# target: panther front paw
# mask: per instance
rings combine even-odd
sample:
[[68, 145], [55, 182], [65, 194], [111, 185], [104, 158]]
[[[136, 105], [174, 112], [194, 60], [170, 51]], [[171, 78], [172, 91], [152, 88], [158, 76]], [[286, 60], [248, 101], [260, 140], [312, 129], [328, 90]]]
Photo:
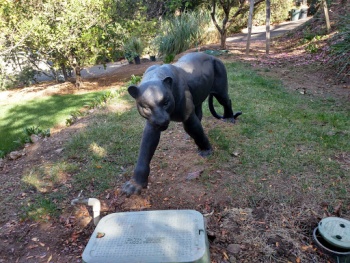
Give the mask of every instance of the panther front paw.
[[129, 197], [134, 194], [140, 194], [143, 187], [137, 183], [136, 183], [134, 179], [130, 179], [132, 180], [126, 182], [123, 186], [122, 188], [122, 192], [126, 194], [127, 197]]

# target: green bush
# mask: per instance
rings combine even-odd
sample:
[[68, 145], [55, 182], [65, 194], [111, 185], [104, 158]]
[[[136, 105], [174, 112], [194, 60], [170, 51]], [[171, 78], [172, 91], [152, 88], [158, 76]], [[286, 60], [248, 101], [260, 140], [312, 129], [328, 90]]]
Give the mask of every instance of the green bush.
[[127, 51], [132, 52], [138, 55], [141, 55], [143, 51], [144, 47], [143, 43], [141, 39], [137, 37], [130, 37], [132, 38], [128, 39], [124, 46], [124, 50]]
[[170, 58], [190, 48], [195, 47], [199, 45], [204, 41], [205, 37], [205, 31], [209, 26], [211, 22], [209, 15], [205, 13], [196, 11], [198, 12], [189, 12], [183, 13], [179, 16], [176, 16], [164, 21], [161, 26], [161, 32], [156, 39], [156, 43], [158, 44], [159, 48], [159, 53], [165, 57]]
[[33, 69], [33, 68], [29, 66], [25, 66], [22, 70], [21, 72], [12, 74], [6, 74], [0, 67], [0, 91], [9, 89], [14, 88], [20, 86], [28, 86], [32, 84], [37, 82], [35, 78], [37, 71]]
[[[296, 2], [293, 0], [287, 0], [283, 1], [277, 0], [271, 0], [271, 13], [270, 22], [271, 24], [283, 22], [289, 19], [289, 11], [293, 8], [295, 8], [294, 3]], [[266, 10], [264, 2], [263, 4], [260, 4], [256, 11], [254, 13], [254, 18], [253, 20], [255, 24], [261, 25], [265, 25], [266, 21]]]

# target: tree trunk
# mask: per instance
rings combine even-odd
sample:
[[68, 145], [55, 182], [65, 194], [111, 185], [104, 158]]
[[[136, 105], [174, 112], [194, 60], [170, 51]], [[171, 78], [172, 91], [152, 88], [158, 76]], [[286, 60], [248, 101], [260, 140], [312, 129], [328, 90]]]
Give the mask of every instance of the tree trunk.
[[331, 28], [330, 23], [328, 9], [327, 5], [327, 1], [325, 0], [323, 0], [322, 3], [324, 11], [326, 23], [327, 31], [327, 33], [329, 33]]
[[269, 54], [270, 46], [270, 0], [266, 0], [266, 54]]
[[254, 0], [250, 0], [250, 7], [248, 21], [248, 35], [246, 49], [246, 55], [248, 55], [249, 54], [250, 44], [252, 28], [252, 19], [254, 11]]
[[65, 64], [63, 62], [61, 65], [61, 68], [65, 81], [69, 80], [68, 79], [67, 69]]
[[79, 65], [76, 65], [74, 69], [75, 71], [76, 78], [75, 85], [78, 88], [80, 88], [82, 81], [81, 73], [81, 69]]
[[220, 31], [220, 44], [221, 42], [220, 47], [223, 50], [227, 49], [226, 48], [226, 42], [227, 30], [224, 30], [224, 29]]

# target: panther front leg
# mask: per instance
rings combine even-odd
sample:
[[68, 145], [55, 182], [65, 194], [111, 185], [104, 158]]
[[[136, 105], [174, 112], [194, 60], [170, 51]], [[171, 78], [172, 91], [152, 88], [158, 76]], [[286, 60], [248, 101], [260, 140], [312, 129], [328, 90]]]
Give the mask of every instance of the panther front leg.
[[212, 148], [208, 139], [204, 132], [203, 128], [199, 119], [195, 113], [192, 113], [189, 118], [185, 121], [183, 123], [184, 128], [187, 133], [193, 138], [195, 142], [198, 147], [198, 152], [200, 156], [205, 157], [209, 156], [212, 152]]
[[132, 179], [124, 184], [122, 189], [124, 193], [128, 196], [135, 194], [140, 194], [142, 188], [146, 188], [148, 184], [148, 178], [150, 171], [150, 163], [156, 149], [158, 145], [160, 139], [161, 131], [157, 129], [153, 126], [147, 121], [146, 125], [144, 129], [141, 144], [138, 158], [137, 162]]

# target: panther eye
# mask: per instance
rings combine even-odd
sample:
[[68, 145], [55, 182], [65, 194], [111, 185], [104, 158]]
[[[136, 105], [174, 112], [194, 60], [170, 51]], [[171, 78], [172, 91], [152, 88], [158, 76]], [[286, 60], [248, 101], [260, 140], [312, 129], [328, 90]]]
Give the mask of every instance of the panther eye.
[[166, 106], [169, 104], [169, 100], [167, 100], [163, 102], [163, 105]]

